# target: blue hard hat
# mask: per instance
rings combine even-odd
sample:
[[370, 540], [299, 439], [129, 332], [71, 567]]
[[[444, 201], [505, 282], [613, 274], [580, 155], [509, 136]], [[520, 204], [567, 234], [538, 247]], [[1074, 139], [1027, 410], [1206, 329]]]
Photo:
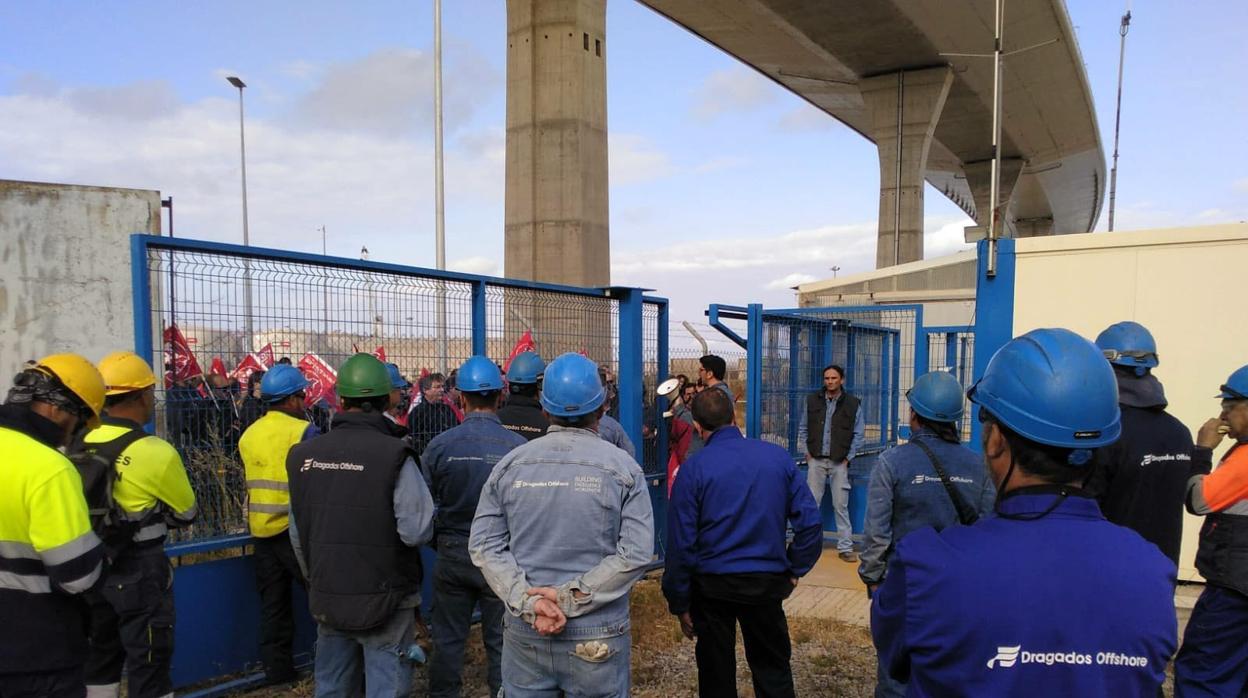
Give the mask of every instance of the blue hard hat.
[[1121, 366], [1135, 368], [1153, 368], [1159, 365], [1155, 341], [1152, 335], [1144, 326], [1132, 321], [1123, 321], [1109, 326], [1096, 337], [1096, 344], [1111, 363]]
[[393, 363], [387, 363], [386, 366], [391, 382], [392, 389], [406, 389], [412, 386], [402, 375], [397, 365]]
[[502, 375], [497, 365], [487, 357], [480, 355], [473, 355], [459, 369], [456, 381], [457, 388], [462, 392], [481, 393], [501, 390], [504, 386]]
[[560, 417], [575, 417], [591, 413], [600, 407], [605, 399], [605, 391], [599, 378], [597, 365], [587, 357], [574, 353], [566, 353], [558, 357], [547, 366], [544, 373], [541, 401], [543, 407], [550, 415]]
[[964, 394], [961, 384], [950, 373], [943, 371], [932, 371], [919, 377], [906, 395], [911, 408], [921, 417], [938, 422], [955, 422], [961, 419], [964, 411]]
[[1217, 397], [1221, 399], [1240, 400], [1248, 399], [1248, 364], [1238, 369], [1230, 375], [1225, 383], [1220, 388], [1221, 392]]
[[267, 402], [277, 402], [304, 389], [311, 385], [299, 369], [291, 365], [285, 364], [277, 364], [265, 373], [261, 381], [261, 399]]
[[1037, 329], [1011, 340], [995, 353], [982, 376], [968, 392], [968, 397], [1002, 424], [1026, 439], [1051, 446], [1074, 449], [1091, 449], [1115, 443], [1121, 431], [1117, 381], [1112, 369], [1095, 345], [1067, 329]]
[[507, 382], [517, 384], [535, 384], [545, 368], [545, 364], [540, 355], [532, 351], [526, 351], [517, 355], [510, 363], [507, 373]]

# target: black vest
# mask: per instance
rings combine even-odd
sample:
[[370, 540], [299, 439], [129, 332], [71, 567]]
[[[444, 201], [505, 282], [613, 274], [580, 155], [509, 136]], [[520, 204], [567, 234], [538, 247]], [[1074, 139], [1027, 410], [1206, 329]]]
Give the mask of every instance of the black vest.
[[335, 415], [330, 432], [293, 447], [287, 459], [292, 514], [297, 526], [301, 551], [308, 566], [309, 602], [312, 615], [318, 622], [343, 631], [364, 631], [386, 622], [403, 599], [419, 590], [422, 573], [419, 549], [405, 545], [397, 532], [393, 500], [400, 468], [413, 454], [403, 441], [391, 435], [389, 423], [382, 414], [353, 412]]
[[853, 439], [853, 431], [860, 403], [860, 399], [844, 391], [832, 417], [830, 433], [831, 443], [825, 446], [822, 442], [822, 435], [827, 405], [826, 392], [822, 390], [807, 396], [807, 436], [806, 447], [811, 457], [826, 458], [838, 463], [846, 459]]
[[504, 427], [530, 441], [538, 438], [546, 433], [549, 423], [543, 412], [539, 402], [536, 398], [517, 394], [512, 394], [505, 405], [498, 412], [498, 416]]
[[[1248, 597], [1248, 516], [1220, 513], [1207, 515], [1200, 533], [1199, 546], [1196, 558], [1196, 567], [1207, 583], [1231, 589]], [[1236, 445], [1222, 458], [1224, 462], [1241, 445]]]

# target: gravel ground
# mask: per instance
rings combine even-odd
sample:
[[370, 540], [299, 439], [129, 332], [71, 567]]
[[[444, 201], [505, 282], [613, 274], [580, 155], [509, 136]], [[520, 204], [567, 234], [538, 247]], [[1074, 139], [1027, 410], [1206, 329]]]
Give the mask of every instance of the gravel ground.
[[[793, 641], [793, 669], [797, 696], [841, 696], [852, 698], [872, 696], [875, 672], [875, 656], [868, 630], [832, 621], [796, 618], [790, 620], [790, 634]], [[640, 698], [680, 698], [697, 695], [693, 642], [683, 639], [677, 621], [668, 614], [656, 579], [647, 579], [638, 584], [634, 591], [632, 624], [633, 644], [632, 664], [633, 696]], [[484, 655], [478, 630], [474, 628], [470, 636], [465, 661], [465, 698], [489, 698], [485, 678]], [[277, 698], [281, 696], [313, 696], [313, 684], [310, 678], [293, 686], [252, 691], [242, 694], [259, 698]], [[749, 698], [754, 696], [741, 644], [738, 639], [737, 672], [740, 695]], [[424, 667], [417, 667], [413, 695], [426, 695], [427, 673]]]

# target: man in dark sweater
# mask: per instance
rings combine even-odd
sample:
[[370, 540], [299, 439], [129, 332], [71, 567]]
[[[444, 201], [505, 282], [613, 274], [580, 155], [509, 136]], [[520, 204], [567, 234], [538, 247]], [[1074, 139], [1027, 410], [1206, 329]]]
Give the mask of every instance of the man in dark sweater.
[[1180, 551], [1186, 483], [1191, 474], [1193, 443], [1190, 431], [1177, 419], [1166, 412], [1167, 402], [1162, 384], [1150, 371], [1159, 364], [1154, 339], [1149, 331], [1138, 323], [1127, 321], [1114, 324], [1098, 335], [1096, 343], [1113, 366], [1117, 380], [1122, 418], [1122, 436], [1117, 442], [1096, 451], [1096, 468], [1088, 487], [1096, 496], [1108, 521], [1131, 528], [1155, 545], [1177, 565]]
[[409, 414], [407, 426], [413, 448], [419, 457], [431, 440], [439, 434], [457, 425], [459, 421], [453, 409], [443, 400], [445, 377], [440, 373], [433, 373], [420, 378], [421, 401], [413, 406]]
[[[740, 623], [756, 697], [769, 698], [795, 695], [790, 664], [791, 645], [782, 602], [820, 557], [822, 537], [818, 507], [790, 455], [782, 448], [756, 439], [745, 439], [733, 422], [733, 406], [723, 390], [706, 390], [692, 401], [695, 428], [704, 436], [707, 445], [684, 463], [674, 486], [668, 510], [668, 555], [662, 586], [670, 611], [679, 618], [682, 630], [689, 639], [695, 637], [700, 696], [736, 696], [735, 650], [736, 624]], [[793, 541], [786, 544], [786, 527], [792, 526]]]

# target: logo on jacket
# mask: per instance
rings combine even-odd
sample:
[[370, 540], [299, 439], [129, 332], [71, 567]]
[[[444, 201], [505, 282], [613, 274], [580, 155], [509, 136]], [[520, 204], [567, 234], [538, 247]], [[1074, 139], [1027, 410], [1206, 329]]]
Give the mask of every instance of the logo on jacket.
[[[937, 476], [933, 476], [922, 474], [916, 474], [911, 483], [918, 486], [926, 483], [941, 483], [941, 479]], [[971, 478], [956, 476], [950, 476], [949, 479], [951, 482], [963, 484], [974, 484]]]
[[313, 457], [305, 460], [300, 469], [300, 472], [306, 472], [312, 469], [360, 472], [365, 469], [364, 465], [346, 462], [326, 462], [316, 461]]
[[1013, 667], [1017, 662], [1021, 649], [1021, 645], [1008, 647], [998, 646], [997, 655], [987, 662], [987, 667], [991, 669], [997, 664], [1004, 668]]

